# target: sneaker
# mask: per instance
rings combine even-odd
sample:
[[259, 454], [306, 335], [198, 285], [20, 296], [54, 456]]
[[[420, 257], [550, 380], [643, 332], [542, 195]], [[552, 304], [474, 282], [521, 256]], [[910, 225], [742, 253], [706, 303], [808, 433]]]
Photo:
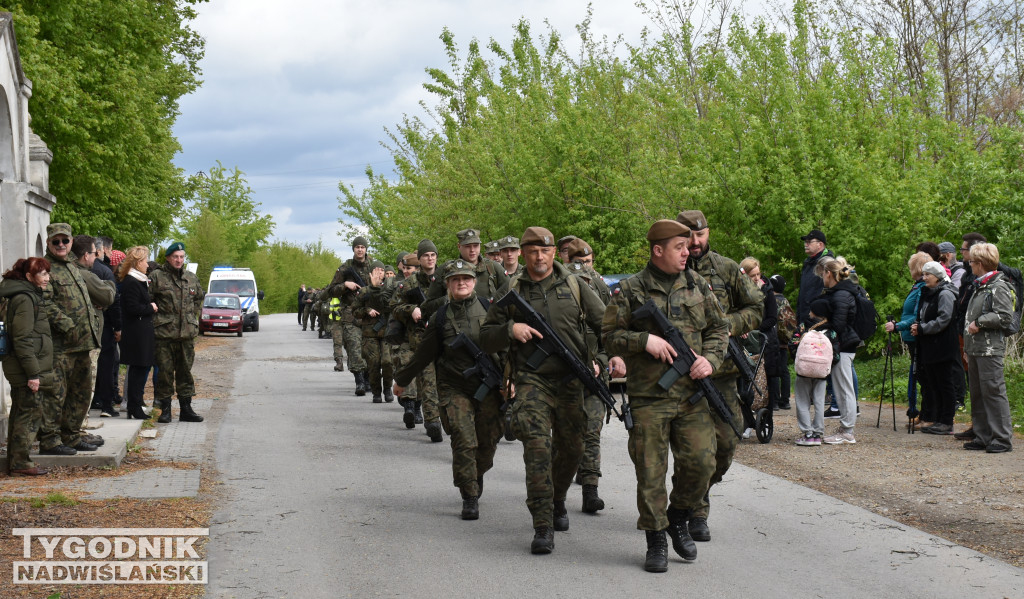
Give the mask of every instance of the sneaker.
[[986, 451], [988, 453], [1003, 453], [1012, 451], [1012, 447], [998, 442], [992, 442], [987, 446]]
[[824, 414], [824, 418], [829, 419], [835, 419], [840, 418], [841, 414], [839, 410], [830, 406], [825, 410]]
[[822, 440], [825, 444], [835, 445], [842, 444], [855, 444], [856, 441], [852, 433], [845, 433], [840, 432], [826, 437]]
[[962, 445], [965, 450], [974, 450], [978, 451], [987, 449], [986, 445], [976, 440], [972, 440], [967, 442]]
[[952, 425], [949, 425], [940, 423], [936, 423], [929, 427], [922, 428], [921, 431], [923, 433], [939, 435], [953, 435]]
[[746, 428], [743, 433], [742, 436], [743, 439], [749, 439], [754, 430], [753, 428]]
[[822, 444], [822, 440], [820, 436], [814, 433], [807, 433], [802, 437], [798, 438], [795, 443], [800, 446], [819, 446]]

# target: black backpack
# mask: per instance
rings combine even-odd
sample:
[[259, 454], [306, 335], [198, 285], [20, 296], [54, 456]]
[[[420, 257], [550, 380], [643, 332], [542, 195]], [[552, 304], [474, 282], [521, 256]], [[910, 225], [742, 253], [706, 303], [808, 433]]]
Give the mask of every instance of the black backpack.
[[878, 318], [878, 314], [873, 302], [869, 297], [865, 289], [858, 284], [854, 295], [856, 306], [855, 314], [852, 326], [857, 335], [862, 342], [867, 342], [869, 338], [873, 336], [877, 329]]

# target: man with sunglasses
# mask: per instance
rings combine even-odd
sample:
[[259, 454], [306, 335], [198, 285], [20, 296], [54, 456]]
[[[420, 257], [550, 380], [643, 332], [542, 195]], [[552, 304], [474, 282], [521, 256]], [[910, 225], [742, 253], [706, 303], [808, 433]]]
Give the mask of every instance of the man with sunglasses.
[[[44, 415], [40, 433], [40, 439], [59, 429], [62, 445], [80, 451], [95, 451], [103, 440], [97, 435], [82, 436], [81, 429], [90, 404], [93, 385], [93, 373], [90, 351], [99, 348], [101, 343], [102, 325], [99, 312], [94, 307], [105, 308], [114, 301], [114, 286], [103, 285], [86, 267], [79, 267], [71, 249], [73, 239], [71, 226], [66, 223], [51, 223], [47, 228], [47, 250], [45, 256], [51, 263], [51, 279], [52, 299], [55, 307], [73, 320], [74, 328], [66, 332], [55, 331], [53, 336], [55, 371], [57, 386], [55, 400], [60, 407], [59, 412]], [[96, 280], [91, 285], [86, 283], [86, 276]]]

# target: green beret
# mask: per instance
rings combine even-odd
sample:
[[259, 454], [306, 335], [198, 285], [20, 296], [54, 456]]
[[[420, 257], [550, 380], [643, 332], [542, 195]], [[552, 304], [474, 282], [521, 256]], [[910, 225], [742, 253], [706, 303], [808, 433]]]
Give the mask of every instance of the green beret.
[[165, 257], [169, 256], [173, 253], [177, 251], [185, 251], [185, 247], [184, 243], [180, 242], [172, 242], [168, 247], [165, 252]]

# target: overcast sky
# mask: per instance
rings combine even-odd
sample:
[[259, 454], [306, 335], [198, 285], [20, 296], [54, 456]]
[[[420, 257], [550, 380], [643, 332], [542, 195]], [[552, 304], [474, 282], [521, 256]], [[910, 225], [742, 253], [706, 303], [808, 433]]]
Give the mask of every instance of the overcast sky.
[[[206, 40], [201, 89], [183, 99], [175, 131], [184, 149], [175, 162], [188, 173], [207, 170], [219, 160], [228, 168], [237, 166], [244, 171], [263, 212], [273, 215], [276, 239], [304, 244], [319, 239], [343, 257], [351, 254], [347, 241], [339, 236], [338, 181], [363, 189], [367, 164], [377, 172], [393, 177], [391, 157], [380, 144], [386, 128], [397, 124], [404, 114], [420, 115], [419, 100], [434, 102], [423, 88], [426, 67], [447, 67], [439, 34], [447, 25], [462, 50], [473, 37], [485, 41], [493, 37], [506, 46], [520, 17], [528, 18], [537, 34], [545, 30], [545, 19], [566, 38], [575, 39], [574, 26], [585, 18], [588, 0], [493, 2], [462, 0], [378, 0], [374, 2], [343, 0], [292, 0], [289, 4], [264, 0], [219, 0], [199, 6], [200, 16], [192, 25]], [[643, 26], [651, 24], [631, 0], [593, 0], [592, 32], [637, 42]]]

